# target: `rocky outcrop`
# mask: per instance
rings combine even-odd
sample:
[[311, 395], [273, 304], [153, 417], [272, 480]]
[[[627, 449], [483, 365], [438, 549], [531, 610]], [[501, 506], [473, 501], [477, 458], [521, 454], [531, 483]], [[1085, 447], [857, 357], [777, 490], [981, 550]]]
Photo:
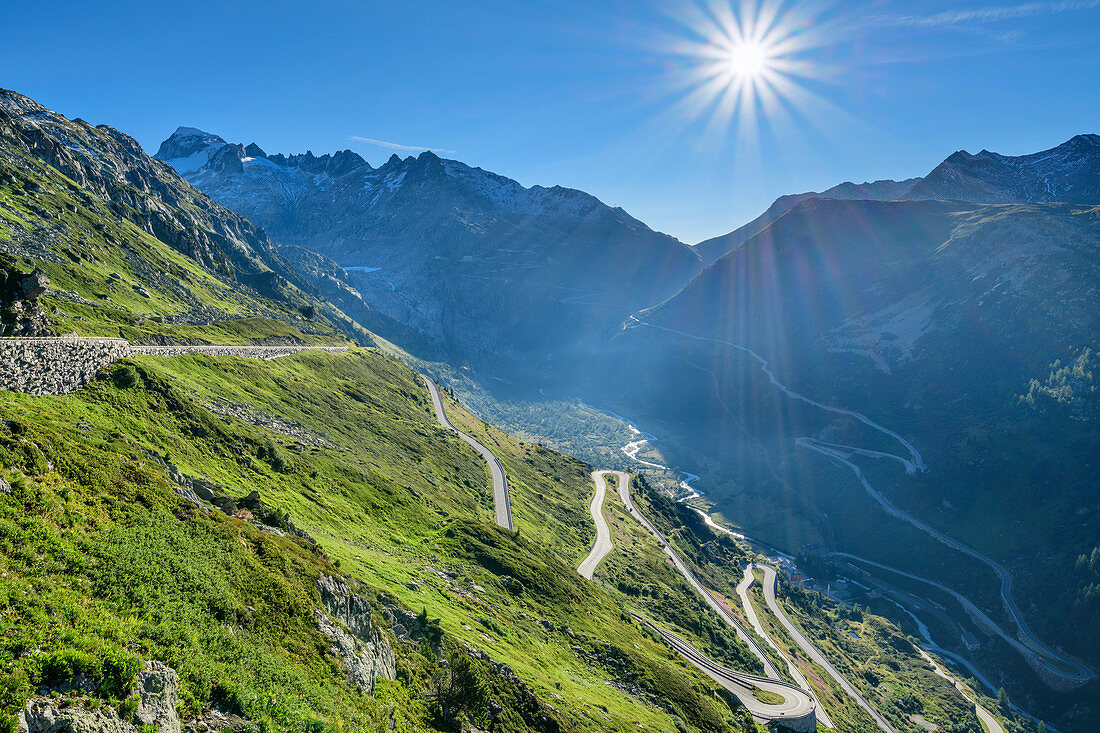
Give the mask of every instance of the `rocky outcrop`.
[[143, 725], [156, 725], [158, 733], [180, 733], [181, 727], [176, 711], [179, 689], [179, 679], [175, 670], [159, 661], [150, 661], [142, 672], [138, 674], [135, 689], [141, 700], [134, 717]]
[[158, 661], [150, 661], [138, 676], [133, 689], [139, 697], [138, 708], [132, 717], [124, 716], [115, 708], [108, 706], [90, 708], [83, 700], [64, 697], [33, 697], [17, 717], [17, 730], [21, 733], [137, 733], [139, 726], [153, 725], [159, 733], [181, 733], [181, 724], [176, 711], [179, 688], [178, 676], [174, 669]]
[[37, 697], [30, 700], [17, 719], [17, 733], [130, 733], [134, 733], [138, 729], [130, 722], [122, 719], [115, 710], [108, 708], [91, 709], [80, 704], [68, 705], [61, 699]]
[[0, 336], [12, 336], [33, 337], [54, 335], [49, 326], [48, 318], [38, 303], [38, 298], [47, 291], [50, 281], [45, 274], [37, 270], [29, 274], [11, 268], [0, 276]]
[[377, 678], [396, 679], [396, 658], [388, 643], [372, 622], [370, 605], [366, 599], [352, 591], [347, 582], [342, 579], [330, 576], [321, 576], [317, 584], [323, 609], [316, 609], [319, 629], [331, 640], [331, 652], [342, 660], [349, 680], [369, 694], [373, 694]]

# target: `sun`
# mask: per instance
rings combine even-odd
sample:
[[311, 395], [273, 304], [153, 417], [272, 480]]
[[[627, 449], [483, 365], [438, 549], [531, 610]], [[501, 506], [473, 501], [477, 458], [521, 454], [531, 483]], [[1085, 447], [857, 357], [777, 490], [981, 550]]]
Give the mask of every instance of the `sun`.
[[750, 41], [736, 43], [729, 51], [725, 61], [728, 67], [728, 71], [733, 77], [756, 78], [763, 75], [768, 71], [769, 49], [762, 44]]
[[683, 96], [669, 108], [669, 114], [685, 120], [709, 119], [704, 138], [717, 141], [734, 138], [751, 146], [766, 127], [774, 133], [781, 128], [812, 117], [808, 110], [824, 103], [814, 90], [838, 74], [821, 50], [836, 44], [836, 22], [816, 6], [829, 4], [800, 3], [793, 0], [688, 0], [669, 13], [684, 33], [671, 40], [666, 50], [677, 62], [669, 65], [668, 79], [672, 93]]

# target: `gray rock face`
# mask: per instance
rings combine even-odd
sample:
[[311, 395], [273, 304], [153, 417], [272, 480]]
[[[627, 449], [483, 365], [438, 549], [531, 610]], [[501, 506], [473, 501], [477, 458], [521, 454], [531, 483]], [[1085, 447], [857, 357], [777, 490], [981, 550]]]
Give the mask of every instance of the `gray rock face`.
[[21, 733], [136, 733], [138, 727], [134, 721], [142, 725], [155, 725], [159, 733], [180, 733], [181, 725], [176, 710], [179, 687], [178, 676], [176, 671], [159, 661], [150, 661], [137, 677], [135, 689], [141, 700], [133, 720], [121, 718], [116, 708], [106, 707], [92, 710], [79, 703], [73, 704], [63, 698], [37, 697], [30, 699], [17, 719], [17, 730]]
[[156, 724], [159, 733], [180, 733], [181, 727], [176, 710], [179, 688], [179, 678], [175, 670], [158, 661], [147, 662], [146, 669], [138, 674], [135, 688], [142, 699], [135, 716], [142, 724]]
[[50, 283], [50, 279], [43, 273], [38, 270], [27, 275], [22, 275], [15, 278], [13, 290], [17, 300], [29, 300], [36, 299], [46, 292]]
[[396, 661], [393, 651], [371, 621], [371, 610], [368, 602], [361, 596], [352, 592], [345, 580], [329, 576], [321, 576], [317, 583], [324, 610], [317, 609], [318, 627], [331, 640], [331, 652], [343, 660], [349, 680], [369, 694], [373, 694], [376, 678], [396, 679]]
[[108, 709], [90, 710], [81, 706], [61, 707], [60, 700], [38, 697], [30, 700], [17, 719], [17, 729], [19, 733], [134, 733], [137, 729], [132, 723], [122, 720], [114, 710]]
[[10, 269], [0, 275], [0, 336], [52, 336], [46, 315], [38, 304], [38, 298], [47, 291], [50, 281], [45, 274], [37, 270], [29, 274], [24, 273], [17, 269]]
[[[227, 142], [219, 136], [191, 127], [181, 126], [166, 140], [161, 144], [156, 155], [162, 159], [181, 159], [190, 158], [211, 149], [215, 150]], [[199, 165], [205, 162], [205, 158], [195, 157], [195, 163]]]

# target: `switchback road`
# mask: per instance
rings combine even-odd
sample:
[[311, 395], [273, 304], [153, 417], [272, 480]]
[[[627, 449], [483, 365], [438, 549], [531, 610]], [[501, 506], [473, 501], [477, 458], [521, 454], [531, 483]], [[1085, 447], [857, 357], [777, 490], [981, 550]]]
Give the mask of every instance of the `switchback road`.
[[[1029, 627], [1018, 607], [1012, 594], [1012, 577], [1001, 564], [900, 509], [887, 499], [866, 480], [861, 469], [847, 458], [852, 454], [896, 460], [902, 464], [908, 473], [925, 472], [927, 468], [920, 454], [914, 446], [897, 433], [852, 410], [830, 406], [795, 392], [779, 381], [763, 357], [747, 347], [726, 340], [694, 335], [674, 329], [648, 323], [631, 316], [632, 320], [640, 325], [676, 334], [692, 340], [717, 343], [746, 353], [757, 362], [772, 384], [787, 396], [829, 412], [849, 416], [875, 430], [896, 440], [908, 454], [908, 458], [884, 452], [822, 442], [808, 437], [796, 437], [796, 445], [823, 455], [849, 468], [855, 475], [869, 495], [890, 515], [913, 526], [942, 544], [982, 562], [993, 570], [1001, 584], [1000, 595], [1004, 606], [1016, 625], [1020, 641], [1013, 645], [1018, 649], [1023, 648], [1032, 661], [1053, 674], [1076, 682], [1083, 683], [1096, 677], [1096, 672], [1086, 665], [1042, 642]], [[1050, 660], [1058, 660], [1059, 664], [1055, 664]]]
[[490, 450], [474, 439], [458, 430], [448, 419], [445, 412], [440, 392], [436, 384], [429, 377], [421, 375], [430, 393], [436, 417], [442, 426], [452, 431], [477, 451], [485, 459], [489, 466], [492, 480], [496, 524], [509, 530], [514, 530], [511, 509], [509, 488], [503, 468], [499, 461]]
[[767, 565], [755, 565], [764, 572], [763, 588], [765, 600], [771, 612], [806, 655], [825, 670], [859, 705], [865, 709], [880, 728], [887, 733], [897, 733], [891, 725], [832, 664], [792, 622], [776, 598], [777, 575], [775, 569]]
[[[743, 578], [736, 589], [747, 617], [750, 623], [758, 635], [766, 641], [773, 648], [777, 655], [786, 661], [791, 678], [802, 688], [812, 692], [808, 681], [794, 662], [779, 648], [760, 622], [750, 601], [749, 590], [755, 582], [753, 568], [762, 566], [749, 563], [745, 569]], [[818, 705], [817, 716], [822, 725], [831, 728], [835, 727], [831, 720], [818, 699]], [[771, 580], [774, 584], [774, 573]]]
[[612, 549], [612, 543], [609, 530], [602, 511], [607, 485], [606, 478], [608, 474], [615, 475], [620, 485], [629, 481], [629, 476], [625, 472], [596, 470], [591, 474], [596, 488], [595, 495], [590, 505], [590, 512], [596, 526], [597, 536], [590, 553], [578, 567], [578, 573], [587, 579], [592, 580], [596, 568], [601, 561]]
[[[735, 671], [716, 663], [680, 637], [659, 627], [636, 614], [631, 614], [636, 620], [659, 634], [669, 645], [686, 659], [738, 698], [754, 718], [763, 722], [775, 721], [787, 728], [800, 731], [816, 731], [816, 716], [819, 712], [814, 700], [802, 690], [787, 682]], [[784, 698], [780, 703], [763, 703], [753, 693], [754, 688]]]
[[[782, 720], [786, 726], [795, 718], [804, 718], [811, 715], [816, 719], [816, 702], [810, 692], [784, 681], [770, 659], [752, 636], [730, 612], [707, 591], [655, 526], [638, 511], [632, 499], [628, 474], [617, 472], [619, 476], [618, 493], [629, 513], [654, 536], [673, 564], [688, 583], [719, 616], [732, 627], [737, 635], [762, 662], [767, 677], [738, 672], [722, 668], [716, 672], [716, 665], [677, 637], [653, 626], [666, 641], [684, 656], [717, 680], [728, 690], [737, 696], [754, 717], [763, 720]], [[775, 706], [762, 703], [753, 696], [751, 690], [755, 687], [783, 696], [782, 710], [777, 710]], [[714, 675], [719, 674], [726, 682]]]

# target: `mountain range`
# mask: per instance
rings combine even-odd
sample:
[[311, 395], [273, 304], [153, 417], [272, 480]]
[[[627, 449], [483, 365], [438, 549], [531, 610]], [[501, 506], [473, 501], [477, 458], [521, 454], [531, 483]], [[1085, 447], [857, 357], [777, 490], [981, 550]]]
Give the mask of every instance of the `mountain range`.
[[[1065, 528], [1064, 517], [1100, 512], [1088, 466], [1096, 430], [1090, 385], [1062, 390], [1066, 363], [1088, 372], [1100, 327], [1096, 305], [1100, 137], [1083, 134], [1047, 151], [1018, 157], [958, 151], [920, 179], [837, 185], [822, 192], [783, 196], [758, 218], [733, 232], [690, 248], [577, 190], [520, 186], [509, 179], [427, 153], [373, 167], [349, 150], [330, 155], [268, 155], [255, 143], [243, 146], [191, 128], [179, 128], [157, 152], [214, 199], [263, 224], [277, 239], [319, 251], [352, 270], [352, 281], [376, 310], [435, 345], [446, 360], [483, 367], [531, 392], [545, 387], [610, 407], [666, 435], [665, 452], [700, 474], [717, 508], [733, 507], [745, 529], [787, 548], [826, 540], [836, 547], [897, 560], [919, 574], [951, 560], [918, 534], [892, 545], [882, 533], [907, 531], [871, 521], [878, 507], [827, 460], [799, 446], [798, 437], [884, 450], [882, 439], [839, 414], [792, 402], [739, 346], [762, 357], [780, 382], [825, 404], [876, 416], [921, 447], [935, 473], [899, 479], [878, 463], [867, 467], [902, 506], [996, 557], [1024, 568], [1018, 585], [1032, 591], [1036, 566], [1060, 574], [1095, 543], [1087, 526]], [[1011, 540], [1013, 526], [1026, 519], [1044, 558]], [[1071, 580], [1051, 607], [1078, 607], [1080, 580]], [[981, 585], [990, 579], [963, 561], [953, 582]], [[1060, 490], [1051, 495], [1052, 460], [1061, 466]], [[881, 548], [907, 548], [896, 558]]]
[[[74, 336], [45, 343], [18, 339], [3, 343], [4, 397], [0, 412], [0, 726], [3, 730], [138, 733], [151, 729], [333, 733], [344, 730], [638, 731], [760, 733], [754, 714], [789, 722], [790, 704], [780, 709], [743, 674], [738, 694], [674, 654], [664, 640], [682, 640], [735, 671], [760, 672], [766, 665], [681, 574], [671, 570], [665, 555], [674, 547], [708, 584], [733, 587], [752, 554], [747, 547], [706, 527], [692, 510], [656, 492], [639, 476], [609, 492], [602, 509], [616, 545], [588, 580], [575, 569], [599, 535], [589, 511], [594, 467], [482, 423], [444, 390], [436, 406], [505, 468], [516, 531], [496, 526], [483, 457], [441, 424], [421, 377], [393, 354], [407, 355], [361, 327], [373, 314], [335, 261], [299, 245], [273, 244], [264, 230], [211, 200], [116, 129], [68, 119], [13, 92], [1, 91], [0, 104], [0, 312], [35, 311], [34, 327]], [[819, 690], [830, 706], [799, 711], [800, 729], [820, 715], [846, 731], [875, 725], [853, 696], [874, 699], [876, 713], [904, 726], [914, 704], [930, 724], [976, 733], [982, 729], [968, 696], [937, 676], [895, 626], [868, 612], [830, 605], [823, 618], [818, 597], [781, 584], [776, 589], [801, 624], [828, 622], [810, 632], [824, 644], [844, 643], [843, 627], [860, 625], [858, 693], [847, 692], [824, 670]], [[60, 366], [105, 343], [95, 335], [171, 346], [92, 365], [75, 393], [24, 394], [18, 376]], [[677, 636], [656, 636], [657, 623]]]
[[[666, 461], [700, 472], [708, 506], [750, 534], [788, 551], [823, 546], [872, 558], [966, 591], [990, 614], [1001, 614], [996, 580], [987, 569], [881, 512], [867, 483], [899, 507], [1009, 567], [1025, 615], [1038, 633], [1093, 663], [1100, 661], [1100, 580], [1095, 522], [1100, 520], [1094, 465], [1100, 415], [1095, 380], [1100, 328], [1100, 137], [1084, 134], [1048, 151], [1019, 157], [957, 152], [922, 179], [854, 184], [781, 198], [753, 223], [692, 248], [579, 190], [533, 187], [429, 153], [372, 166], [355, 153], [284, 155], [181, 126], [152, 157], [124, 133], [59, 115], [12, 91], [0, 93], [0, 220], [5, 269], [39, 268], [53, 281], [44, 299], [56, 330], [161, 343], [236, 341], [314, 343], [375, 342], [364, 327], [413, 353], [471, 369], [477, 380], [508, 379], [532, 401], [544, 386], [627, 415], [660, 436]], [[481, 500], [464, 495], [479, 474], [425, 423], [414, 375], [372, 351], [362, 362], [313, 364], [334, 386], [304, 387], [295, 366], [214, 379], [218, 366], [143, 367], [139, 380], [169, 397], [184, 433], [144, 423], [125, 439], [138, 457], [183, 450], [184, 462], [243, 488], [259, 475], [318, 530], [337, 534], [397, 508], [417, 542]], [[371, 427], [350, 451], [385, 449], [349, 460], [295, 448], [316, 481], [280, 478], [256, 463], [276, 450], [238, 425], [230, 439], [243, 448], [226, 460], [190, 411], [212, 387], [324, 433], [322, 416], [350, 436], [364, 419]], [[556, 552], [579, 552], [576, 528], [559, 521], [564, 493], [582, 509], [589, 485], [580, 467], [504, 434], [492, 434], [527, 483], [528, 533]], [[467, 546], [485, 562], [575, 602], [573, 591], [531, 546], [461, 525], [432, 549], [445, 555]], [[1075, 704], [1096, 705], [1095, 682], [1078, 699], [1045, 692], [990, 639], [981, 661], [1000, 670], [1006, 686], [1075, 725]], [[643, 562], [617, 567], [613, 592], [637, 595], [673, 619], [663, 558], [657, 550]], [[624, 644], [632, 665], [655, 669], [649, 645], [606, 611], [622, 598], [612, 595], [596, 613]], [[689, 552], [714, 560], [710, 572], [735, 560], [706, 529]], [[671, 709], [709, 730], [711, 710], [687, 692]], [[693, 513], [664, 506], [676, 542], [691, 542]], [[334, 552], [363, 573], [357, 552], [379, 538], [365, 534]], [[423, 557], [392, 559], [379, 552], [374, 583]], [[88, 397], [116, 406], [130, 399], [102, 379]], [[526, 631], [499, 647], [510, 661], [534, 637]], [[635, 708], [614, 696], [615, 720], [626, 720]], [[898, 451], [907, 444], [920, 453], [923, 471]], [[124, 442], [104, 431], [102, 443], [117, 453]], [[541, 606], [558, 624], [578, 618]], [[700, 626], [715, 649], [729, 641]], [[511, 609], [508, 623], [536, 623]], [[400, 570], [399, 594], [415, 599]], [[385, 493], [407, 484], [411, 500]]]
[[[988, 597], [990, 608], [999, 609], [994, 575], [902, 521], [886, 516], [864, 481], [897, 507], [1013, 569], [1013, 587], [1031, 605], [1034, 628], [1090, 659], [1100, 659], [1100, 636], [1078, 632], [1100, 613], [1093, 577], [1077, 560], [1096, 546], [1100, 503], [1095, 477], [1095, 447], [1100, 439], [1097, 357], [1100, 329], [1100, 144], [1089, 134], [1042, 153], [1017, 158], [957, 153], [894, 200], [854, 199], [811, 195], [796, 202], [706, 267], [675, 296], [635, 315], [609, 347], [599, 391], [615, 411], [629, 415], [665, 439], [665, 456], [703, 476], [699, 484], [717, 509], [731, 508], [743, 529], [793, 551], [800, 546], [825, 546], [866, 557]], [[908, 472], [889, 456], [907, 457], [907, 444], [920, 452], [928, 470]], [[894, 432], [899, 440], [869, 427], [870, 421]]]
[[257, 145], [228, 144], [215, 135], [182, 126], [160, 146], [157, 155], [215, 200], [263, 226], [275, 240], [317, 251], [343, 265], [373, 308], [412, 329], [455, 360], [494, 365], [498, 372], [507, 364], [519, 372], [546, 367], [606, 338], [630, 312], [668, 297], [701, 268], [699, 257], [691, 247], [651, 229], [619, 208], [611, 208], [583, 191], [559, 187], [524, 187], [514, 180], [427, 152], [402, 159], [395, 155], [377, 169], [349, 149], [324, 156], [267, 154]]
[[902, 181], [884, 180], [859, 184], [846, 182], [822, 191], [781, 196], [760, 216], [730, 233], [706, 240], [694, 246], [706, 265], [740, 245], [798, 204], [811, 198], [884, 201], [925, 199], [954, 200], [981, 203], [1030, 203], [1047, 202], [1094, 203], [1100, 199], [1100, 171], [1097, 150], [1100, 145], [1100, 135], [1088, 134], [1077, 136], [1054, 148], [1025, 156], [1006, 156], [984, 150], [976, 155], [960, 150], [951, 155], [926, 176]]

